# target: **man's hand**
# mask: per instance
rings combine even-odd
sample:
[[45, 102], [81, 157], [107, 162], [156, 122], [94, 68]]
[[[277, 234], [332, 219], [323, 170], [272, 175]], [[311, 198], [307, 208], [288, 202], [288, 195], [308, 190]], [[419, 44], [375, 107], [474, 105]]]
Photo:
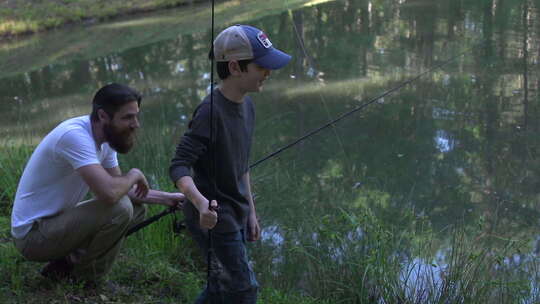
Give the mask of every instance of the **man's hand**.
[[171, 207], [175, 207], [178, 209], [182, 209], [185, 198], [185, 197], [182, 193], [176, 192], [172, 192], [174, 193], [165, 193], [164, 201], [163, 204], [168, 206]]
[[255, 214], [251, 213], [248, 218], [248, 235], [247, 240], [251, 242], [252, 242], [256, 241], [260, 239], [260, 226], [257, 218]]
[[140, 170], [136, 168], [133, 168], [129, 170], [129, 172], [125, 175], [134, 177], [136, 181], [135, 183], [136, 187], [134, 194], [135, 193], [136, 197], [141, 198], [145, 198], [148, 193], [150, 189], [150, 188], [146, 179], [144, 175]]
[[217, 201], [213, 200], [212, 200], [209, 206], [208, 202], [200, 204], [199, 215], [200, 213], [200, 224], [201, 228], [206, 229], [211, 229], [216, 225], [217, 221], [217, 212], [218, 206]]

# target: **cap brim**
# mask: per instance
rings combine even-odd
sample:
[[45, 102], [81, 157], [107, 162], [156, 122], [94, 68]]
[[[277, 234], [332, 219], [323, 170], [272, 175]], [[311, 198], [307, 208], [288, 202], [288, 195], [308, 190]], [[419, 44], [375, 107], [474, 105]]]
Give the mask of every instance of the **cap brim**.
[[259, 65], [265, 68], [273, 70], [279, 69], [283, 67], [288, 64], [292, 57], [289, 55], [277, 49], [273, 48], [273, 49], [263, 56], [255, 59], [254, 62]]

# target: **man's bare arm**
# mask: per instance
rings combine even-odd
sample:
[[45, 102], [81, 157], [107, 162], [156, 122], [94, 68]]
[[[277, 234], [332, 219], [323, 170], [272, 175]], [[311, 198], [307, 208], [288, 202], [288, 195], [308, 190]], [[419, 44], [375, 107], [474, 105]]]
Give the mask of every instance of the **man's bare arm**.
[[123, 175], [113, 175], [111, 174], [99, 164], [93, 164], [81, 167], [76, 170], [81, 176], [97, 199], [109, 203], [113, 204], [118, 201], [121, 197], [125, 195], [136, 185], [136, 188], [134, 194], [137, 197], [145, 197], [147, 194], [149, 189], [148, 184], [146, 179], [140, 170], [135, 168], [129, 170], [127, 174]]
[[[172, 207], [176, 207], [180, 208], [183, 206], [183, 202], [185, 198], [183, 194], [178, 192], [168, 192], [150, 189], [145, 197], [138, 197], [136, 194], [136, 186], [133, 186], [128, 192], [127, 194], [132, 201], [136, 203], [153, 204], [158, 204]], [[121, 176], [122, 174], [120, 167], [117, 166], [112, 168], [104, 168], [111, 176]]]

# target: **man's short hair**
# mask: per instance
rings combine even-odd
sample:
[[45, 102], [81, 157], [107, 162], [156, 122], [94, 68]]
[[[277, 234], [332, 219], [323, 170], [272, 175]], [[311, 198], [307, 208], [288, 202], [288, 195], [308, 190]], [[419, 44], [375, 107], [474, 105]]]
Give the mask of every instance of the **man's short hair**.
[[142, 97], [137, 91], [125, 85], [115, 83], [111, 83], [103, 87], [97, 91], [93, 99], [93, 106], [91, 116], [91, 121], [98, 121], [98, 115], [97, 113], [99, 109], [103, 109], [107, 113], [111, 119], [113, 118], [115, 113], [124, 105], [130, 102], [137, 101], [139, 107], [141, 102]]

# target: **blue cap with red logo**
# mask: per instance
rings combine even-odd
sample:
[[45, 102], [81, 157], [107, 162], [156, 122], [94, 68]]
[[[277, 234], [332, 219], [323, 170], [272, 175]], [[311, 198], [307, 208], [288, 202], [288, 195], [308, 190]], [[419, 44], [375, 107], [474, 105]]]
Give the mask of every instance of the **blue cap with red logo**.
[[234, 25], [224, 30], [218, 35], [214, 41], [214, 55], [217, 62], [226, 62], [232, 60], [246, 60], [251, 59], [257, 64], [265, 68], [275, 70], [283, 67], [291, 60], [291, 56], [273, 47], [272, 43], [264, 32], [254, 27], [246, 25]]

